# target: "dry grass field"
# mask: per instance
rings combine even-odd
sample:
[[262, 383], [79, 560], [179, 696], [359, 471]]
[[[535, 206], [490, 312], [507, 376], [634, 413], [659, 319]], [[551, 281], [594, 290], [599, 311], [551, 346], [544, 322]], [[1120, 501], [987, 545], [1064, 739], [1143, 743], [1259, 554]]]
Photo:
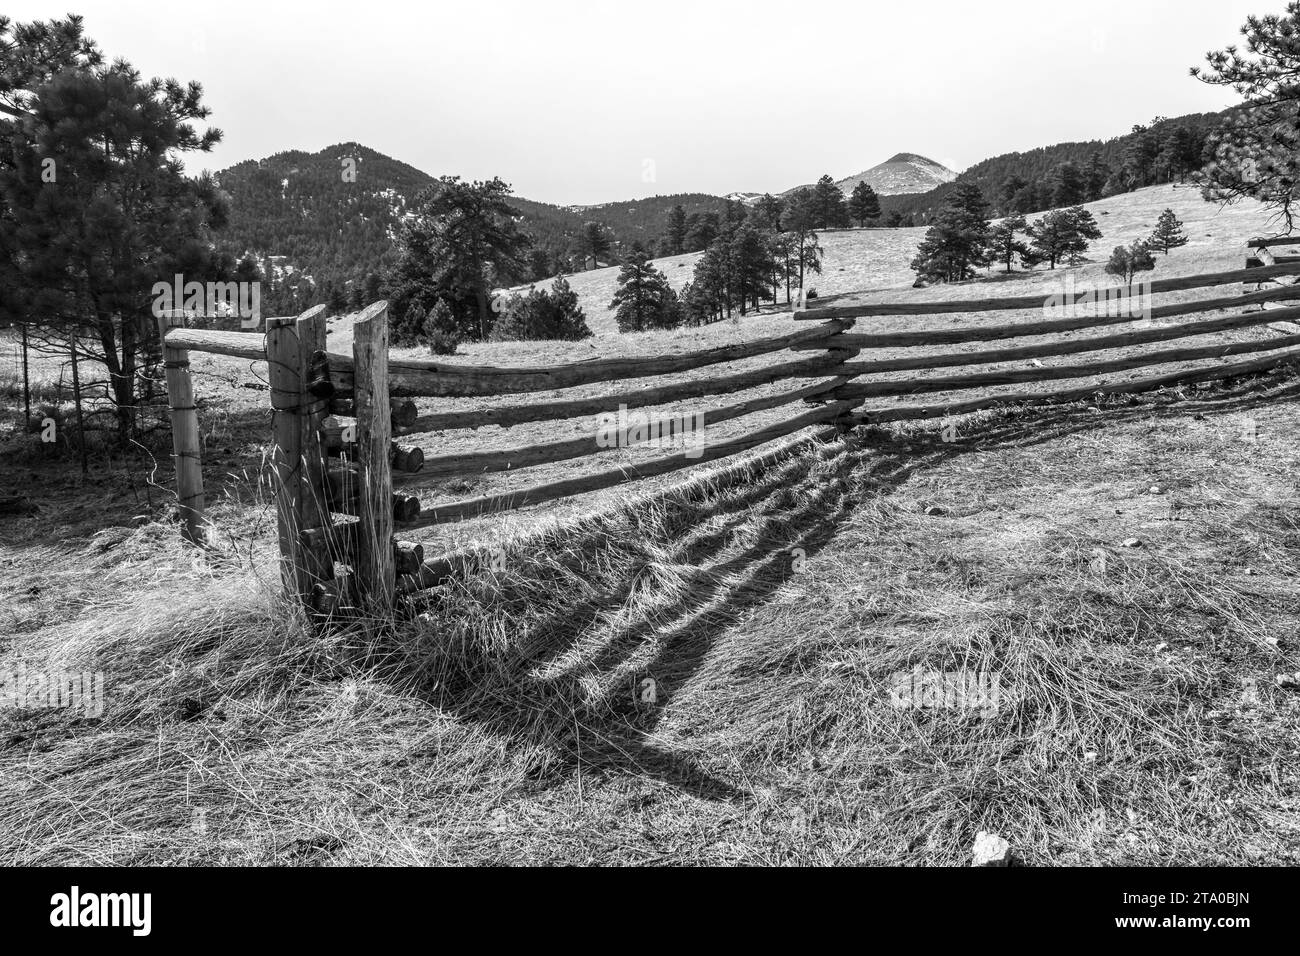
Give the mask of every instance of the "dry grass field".
[[[1300, 670], [1299, 380], [1292, 373], [1044, 409], [1006, 409], [969, 416], [943, 441], [937, 423], [849, 431], [739, 484], [701, 480], [655, 499], [628, 485], [528, 512], [433, 528], [430, 550], [475, 537], [500, 543], [505, 564], [436, 589], [400, 619], [313, 636], [275, 596], [274, 523], [264, 470], [269, 417], [264, 367], [195, 355], [213, 531], [206, 556], [183, 547], [168, 499], [165, 433], [129, 461], [97, 452], [88, 478], [8, 424], [0, 467], [6, 495], [26, 495], [38, 511], [0, 519], [0, 667], [104, 671], [107, 709], [98, 719], [58, 710], [0, 709], [0, 855], [3, 863], [967, 863], [976, 831], [1000, 832], [1025, 864], [1296, 863], [1300, 856], [1300, 693], [1276, 679]], [[913, 291], [906, 265], [921, 229], [829, 233], [821, 293], [916, 301], [1047, 292], [1067, 274], [1101, 285], [1101, 262], [1011, 279]], [[1187, 189], [1158, 188], [1093, 204], [1104, 234], [1091, 258], [1148, 232], [1165, 205], [1177, 208], [1193, 243], [1160, 259], [1155, 278], [1239, 268], [1246, 236], [1270, 233], [1259, 207], [1216, 209]], [[544, 365], [586, 357], [671, 354], [790, 330], [790, 316], [770, 313], [703, 329], [558, 343], [471, 345], [454, 362]], [[1003, 696], [993, 712], [895, 706], [889, 688], [912, 669], [996, 673]], [[488, 493], [656, 455], [634, 450], [504, 475], [465, 476], [423, 489], [426, 502]], [[590, 433], [590, 421], [419, 436], [428, 453], [509, 447]], [[984, 314], [863, 320], [858, 330], [996, 324], [1032, 316]], [[601, 333], [615, 269], [572, 277]], [[420, 401], [424, 411], [560, 397], [547, 393], [501, 399]], [[747, 419], [722, 424], [710, 441], [754, 427]], [[347, 348], [347, 318], [335, 321], [331, 349]], [[610, 385], [563, 391], [564, 398], [613, 392]], [[16, 420], [13, 388], [4, 389], [5, 422]], [[1276, 336], [1264, 326], [1233, 337]]]

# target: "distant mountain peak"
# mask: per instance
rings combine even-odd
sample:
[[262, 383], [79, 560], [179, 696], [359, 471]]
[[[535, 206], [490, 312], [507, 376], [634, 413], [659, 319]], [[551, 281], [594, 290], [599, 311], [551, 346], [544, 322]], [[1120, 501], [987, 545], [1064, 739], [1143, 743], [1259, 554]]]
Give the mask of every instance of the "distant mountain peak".
[[900, 152], [874, 167], [839, 181], [837, 185], [848, 195], [861, 180], [867, 182], [878, 194], [889, 195], [924, 193], [942, 184], [955, 180], [958, 173], [923, 155], [907, 152]]

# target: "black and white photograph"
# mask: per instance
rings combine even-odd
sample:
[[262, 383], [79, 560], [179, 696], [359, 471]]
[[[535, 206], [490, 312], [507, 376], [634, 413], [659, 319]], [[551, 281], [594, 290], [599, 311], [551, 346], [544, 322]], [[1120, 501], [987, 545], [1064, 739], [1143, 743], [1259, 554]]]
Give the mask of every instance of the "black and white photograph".
[[1094, 924], [1113, 938], [1199, 933], [1227, 946], [1262, 928], [1268, 872], [1300, 863], [1300, 86], [1300, 3], [1295, 0], [932, 0], [928, 3], [536, 0], [194, 3], [8, 0], [0, 17], [0, 869], [40, 898], [5, 914], [83, 939], [148, 937], [179, 916], [160, 893], [205, 878], [291, 890], [310, 874], [361, 904], [380, 871], [566, 869], [860, 869], [864, 879], [1048, 887], [1057, 876], [1109, 880], [1063, 901], [1054, 934]]

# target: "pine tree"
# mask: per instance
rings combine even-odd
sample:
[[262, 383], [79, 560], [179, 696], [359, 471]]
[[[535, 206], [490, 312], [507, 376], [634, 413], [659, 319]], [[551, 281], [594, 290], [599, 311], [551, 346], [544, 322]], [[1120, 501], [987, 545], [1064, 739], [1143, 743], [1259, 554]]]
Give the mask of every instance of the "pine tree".
[[853, 219], [858, 221], [859, 226], [865, 226], [868, 221], [873, 221], [881, 217], [881, 210], [877, 194], [871, 186], [864, 181], [859, 181], [855, 186], [848, 202], [848, 210]]
[[1082, 174], [1085, 192], [1084, 201], [1095, 201], [1102, 198], [1105, 185], [1111, 174], [1111, 170], [1100, 151], [1094, 150]]
[[562, 276], [555, 280], [550, 291], [533, 288], [525, 295], [515, 294], [510, 297], [501, 317], [493, 328], [493, 340], [578, 340], [592, 335], [577, 299], [566, 278]]
[[1157, 224], [1149, 242], [1152, 247], [1160, 249], [1167, 256], [1171, 249], [1186, 245], [1190, 241], [1183, 231], [1183, 225], [1171, 208], [1166, 208], [1159, 216]]
[[791, 237], [794, 256], [787, 269], [797, 280], [800, 293], [804, 291], [806, 277], [809, 273], [821, 274], [823, 249], [814, 230], [819, 217], [818, 202], [813, 190], [801, 188], [790, 196], [787, 202], [786, 227]]
[[745, 315], [749, 306], [757, 308], [760, 300], [775, 300], [775, 293], [772, 280], [776, 267], [771, 246], [763, 234], [747, 224], [739, 227], [729, 240], [729, 256], [734, 272], [734, 288], [741, 315]]
[[1135, 274], [1140, 271], [1149, 271], [1155, 268], [1155, 261], [1146, 242], [1140, 239], [1128, 247], [1116, 246], [1105, 268], [1105, 272], [1120, 277], [1127, 286], [1131, 286]]
[[652, 329], [673, 328], [681, 323], [681, 312], [677, 297], [663, 273], [651, 265], [643, 252], [634, 251], [622, 267], [618, 279], [618, 287], [609, 307], [615, 310], [615, 318], [620, 332], [637, 332]]
[[1012, 260], [1018, 256], [1022, 258], [1031, 251], [1029, 245], [1017, 237], [1017, 233], [1024, 231], [1027, 226], [1026, 219], [1022, 216], [1005, 218], [990, 228], [988, 240], [989, 260], [1003, 263], [1007, 273], [1012, 272]]
[[698, 214], [692, 214], [688, 219], [687, 237], [684, 251], [691, 252], [701, 251], [707, 248], [721, 232], [721, 223], [717, 214], [712, 212]]
[[1052, 205], [1056, 207], [1067, 207], [1077, 205], [1087, 199], [1087, 183], [1083, 174], [1073, 162], [1065, 162], [1058, 165], [1054, 171], [1052, 179]]
[[400, 229], [398, 261], [390, 281], [395, 297], [403, 303], [415, 298], [428, 307], [437, 296], [448, 302], [463, 336], [486, 340], [491, 327], [490, 292], [494, 279], [527, 274], [526, 252], [532, 241], [518, 226], [518, 211], [509, 203], [510, 187], [498, 178], [487, 181], [464, 182], [457, 176], [444, 176], [434, 185], [420, 192], [412, 203], [414, 218]]
[[209, 151], [222, 137], [215, 128], [198, 135], [190, 123], [208, 119], [199, 84], [145, 79], [124, 60], [109, 63], [83, 33], [80, 18], [16, 25], [0, 16], [0, 103], [30, 116], [0, 123], [0, 320], [17, 321], [28, 331], [36, 330], [63, 355], [104, 364], [122, 442], [127, 442], [136, 424], [138, 384], [159, 355], [153, 288], [157, 282], [228, 280], [235, 272], [234, 258], [214, 250], [214, 231], [225, 225], [228, 209], [212, 178], [182, 175], [182, 153]]
[[678, 255], [684, 253], [687, 233], [687, 218], [684, 208], [681, 204], [676, 204], [670, 209], [665, 236], [666, 255]]
[[1078, 206], [1067, 209], [1054, 210], [1034, 222], [1026, 230], [1038, 259], [1049, 263], [1049, 268], [1054, 269], [1059, 261], [1066, 260], [1074, 263], [1087, 251], [1090, 240], [1099, 239], [1102, 235], [1091, 212]]
[[974, 268], [988, 263], [988, 236], [987, 203], [977, 185], [960, 181], [948, 196], [944, 208], [939, 212], [918, 248], [918, 252], [911, 262], [911, 267], [922, 281], [951, 282], [974, 278]]
[[812, 189], [812, 207], [814, 211], [814, 227], [821, 229], [847, 227], [851, 222], [844, 196], [842, 191], [829, 174], [824, 174]]
[[602, 224], [594, 221], [588, 221], [584, 225], [579, 242], [579, 248], [584, 260], [591, 258], [593, 270], [599, 267], [599, 257], [608, 255], [611, 248], [611, 241]]
[[781, 230], [784, 205], [781, 200], [769, 194], [762, 195], [755, 205], [754, 216], [761, 228], [777, 232]]
[[726, 199], [724, 202], [724, 222], [727, 227], [734, 227], [744, 222], [748, 216], [748, 212], [743, 203], [733, 199]]

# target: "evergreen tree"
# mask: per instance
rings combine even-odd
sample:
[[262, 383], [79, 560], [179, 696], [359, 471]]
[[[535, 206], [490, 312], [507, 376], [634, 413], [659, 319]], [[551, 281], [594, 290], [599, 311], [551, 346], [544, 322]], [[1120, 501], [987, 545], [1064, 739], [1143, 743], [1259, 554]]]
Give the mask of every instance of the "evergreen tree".
[[1120, 277], [1127, 286], [1131, 286], [1135, 273], [1142, 271], [1149, 271], [1155, 268], [1155, 260], [1146, 241], [1139, 240], [1128, 247], [1120, 246], [1115, 247], [1110, 258], [1105, 267], [1105, 272]]
[[549, 277], [557, 271], [549, 253], [547, 249], [535, 246], [528, 254], [529, 271], [531, 281], [538, 281]]
[[1155, 161], [1160, 152], [1160, 143], [1158, 135], [1152, 128], [1138, 124], [1132, 128], [1133, 139], [1125, 151], [1124, 156], [1123, 169], [1131, 188], [1139, 188], [1149, 185], [1153, 180], [1155, 172]]
[[599, 259], [602, 255], [607, 257], [611, 249], [611, 241], [604, 227], [600, 222], [588, 221], [584, 225], [579, 242], [579, 250], [584, 262], [587, 258], [591, 259], [592, 269], [599, 268]]
[[721, 232], [721, 223], [716, 213], [709, 212], [701, 214], [693, 214], [688, 219], [688, 225], [685, 251], [690, 252], [702, 251], [708, 247]]
[[848, 201], [848, 210], [853, 219], [857, 221], [860, 226], [865, 226], [868, 221], [873, 221], [881, 217], [881, 210], [879, 200], [875, 191], [866, 181], [859, 181], [855, 186]]
[[184, 177], [181, 165], [184, 153], [209, 151], [222, 137], [219, 129], [197, 134], [190, 124], [209, 117], [199, 84], [145, 79], [124, 60], [108, 63], [84, 33], [80, 18], [17, 25], [0, 16], [0, 102], [24, 117], [0, 120], [0, 318], [21, 323], [29, 331], [39, 326], [47, 339], [75, 362], [89, 358], [105, 366], [122, 442], [135, 428], [139, 383], [154, 381], [149, 368], [159, 357], [153, 286], [159, 282], [228, 280], [235, 274], [235, 258], [215, 251], [214, 231], [226, 225], [227, 209], [216, 185], [208, 176]]
[[411, 317], [413, 327], [420, 329], [420, 340], [428, 349], [432, 355], [454, 355], [460, 340], [455, 332], [455, 323], [450, 308], [446, 302], [440, 299], [434, 303], [433, 309], [422, 319], [423, 309], [417, 306], [417, 314]]
[[724, 207], [724, 222], [727, 227], [734, 227], [745, 221], [748, 215], [747, 209], [743, 203], [733, 199], [726, 199]]
[[577, 340], [592, 336], [577, 298], [565, 277], [559, 276], [554, 282], [550, 291], [533, 288], [525, 295], [515, 294], [510, 298], [502, 315], [494, 327], [493, 338], [497, 340]]
[[1002, 181], [997, 194], [1001, 210], [1006, 214], [1011, 215], [1021, 214], [1033, 210], [1022, 208], [1025, 188], [1030, 185], [1029, 181], [1019, 174], [1013, 174]]
[[414, 218], [403, 226], [398, 236], [398, 260], [390, 284], [403, 305], [414, 297], [428, 309], [436, 297], [448, 302], [463, 337], [486, 339], [491, 328], [490, 289], [494, 279], [526, 274], [525, 254], [531, 242], [517, 224], [517, 212], [509, 203], [510, 187], [498, 178], [484, 182], [464, 182], [457, 176], [444, 176], [433, 186], [418, 194], [413, 204]]
[[989, 260], [1003, 263], [1007, 273], [1012, 272], [1012, 260], [1017, 257], [1023, 257], [1031, 251], [1027, 243], [1018, 238], [1017, 233], [1024, 231], [1028, 225], [1024, 216], [1007, 217], [990, 227], [988, 239]]
[[1090, 240], [1099, 239], [1102, 235], [1091, 212], [1079, 206], [1050, 212], [1030, 225], [1026, 230], [1034, 250], [1040, 260], [1048, 262], [1053, 270], [1061, 260], [1077, 261], [1088, 248]]
[[687, 232], [687, 218], [684, 208], [681, 204], [675, 204], [669, 213], [665, 238], [665, 254], [670, 255], [679, 255], [685, 251]]
[[1087, 182], [1082, 172], [1072, 161], [1059, 164], [1053, 174], [1051, 204], [1057, 208], [1077, 205], [1087, 199]]
[[1259, 200], [1281, 215], [1289, 233], [1293, 227], [1293, 206], [1300, 197], [1300, 89], [1295, 80], [1300, 71], [1300, 2], [1291, 0], [1284, 13], [1249, 17], [1242, 30], [1246, 53], [1234, 46], [1208, 54], [1208, 70], [1193, 67], [1192, 74], [1205, 82], [1233, 88], [1245, 98], [1233, 121], [1213, 133], [1205, 150], [1212, 157], [1205, 170], [1203, 194], [1208, 201], [1226, 202], [1245, 197]]
[[769, 193], [762, 195], [755, 205], [755, 218], [760, 227], [775, 232], [780, 232], [782, 223], [782, 217], [784, 209], [782, 201]]
[[801, 188], [791, 195], [787, 203], [786, 226], [791, 237], [794, 256], [793, 261], [788, 263], [787, 271], [797, 278], [798, 287], [802, 294], [805, 287], [805, 279], [808, 274], [821, 274], [823, 249], [814, 230], [820, 214], [818, 201], [813, 191], [807, 188]]
[[1087, 201], [1095, 201], [1102, 198], [1105, 185], [1111, 174], [1111, 170], [1100, 151], [1094, 150], [1083, 172], [1083, 180], [1086, 196], [1083, 198]]
[[812, 189], [812, 206], [814, 219], [813, 226], [819, 229], [848, 227], [851, 222], [843, 193], [829, 174], [824, 174]]
[[615, 310], [615, 318], [620, 332], [632, 332], [675, 327], [681, 323], [681, 310], [676, 296], [663, 273], [651, 265], [643, 252], [634, 251], [622, 267], [618, 279], [618, 287], [609, 307]]
[[775, 300], [773, 278], [776, 267], [771, 245], [759, 231], [748, 225], [740, 225], [729, 241], [729, 259], [732, 265], [735, 295], [741, 315], [745, 315], [748, 307], [758, 308], [760, 300]]
[[1186, 245], [1190, 241], [1183, 231], [1183, 225], [1171, 208], [1166, 208], [1159, 216], [1157, 224], [1149, 242], [1152, 247], [1160, 249], [1167, 256], [1171, 249]]
[[910, 265], [921, 280], [943, 282], [961, 281], [975, 276], [974, 268], [988, 263], [989, 227], [986, 202], [978, 186], [967, 182], [959, 182], [924, 237]]

